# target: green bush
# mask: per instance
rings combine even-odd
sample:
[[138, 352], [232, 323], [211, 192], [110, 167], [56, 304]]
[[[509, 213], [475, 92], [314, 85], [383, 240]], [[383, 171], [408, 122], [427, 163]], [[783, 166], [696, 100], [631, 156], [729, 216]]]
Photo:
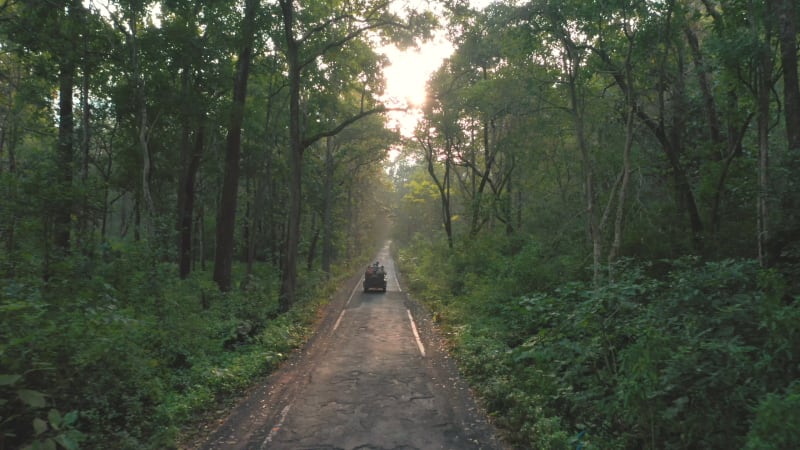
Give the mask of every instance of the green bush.
[[777, 393], [769, 394], [761, 400], [756, 410], [754, 420], [747, 436], [747, 443], [745, 448], [749, 450], [774, 450], [796, 448], [800, 445], [800, 439], [796, 433], [800, 425], [800, 381], [795, 381], [787, 388], [785, 393]]
[[[518, 292], [513, 286], [547, 286], [549, 282], [536, 283], [539, 275], [551, 281], [549, 272], [538, 268], [536, 247], [510, 252], [494, 238], [465, 249], [413, 248], [414, 264], [401, 257], [402, 268], [416, 281], [411, 288], [426, 301], [430, 298], [445, 330], [454, 335], [453, 344], [459, 363], [498, 424], [508, 430], [512, 441], [521, 448], [744, 448], [792, 448], [791, 431], [798, 427], [796, 416], [782, 412], [796, 406], [800, 340], [800, 304], [789, 296], [784, 276], [760, 269], [755, 262], [732, 260], [704, 262], [691, 258], [644, 263], [622, 261], [609, 270], [615, 277], [597, 286], [581, 281], [564, 281], [547, 291]], [[417, 272], [434, 261], [440, 262], [440, 280]], [[440, 285], [461, 286], [448, 296]], [[779, 432], [781, 413], [790, 423]]]
[[[260, 264], [245, 286], [221, 295], [207, 273], [194, 273], [188, 280], [178, 280], [175, 265], [161, 263], [142, 243], [98, 249], [96, 258], [77, 254], [61, 261], [46, 282], [36, 274], [0, 280], [0, 429], [6, 445], [48, 448], [55, 443], [65, 448], [90, 448], [151, 449], [174, 448], [183, 428], [220, 403], [228, 403], [256, 379], [268, 373], [305, 339], [318, 302], [310, 299], [327, 298], [328, 289], [322, 276], [307, 277], [296, 309], [279, 316], [277, 301], [279, 277], [275, 269]], [[235, 277], [244, 279], [238, 267]]]

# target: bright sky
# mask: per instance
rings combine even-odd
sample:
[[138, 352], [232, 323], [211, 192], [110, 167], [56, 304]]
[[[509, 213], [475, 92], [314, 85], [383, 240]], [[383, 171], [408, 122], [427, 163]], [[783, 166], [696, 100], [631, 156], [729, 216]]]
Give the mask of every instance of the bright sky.
[[393, 46], [385, 47], [379, 50], [389, 58], [392, 64], [383, 71], [386, 78], [385, 103], [390, 107], [409, 107], [408, 112], [392, 112], [388, 114], [390, 128], [399, 127], [403, 135], [410, 136], [413, 132], [420, 115], [418, 108], [424, 103], [426, 95], [426, 83], [431, 74], [441, 65], [443, 60], [451, 55], [453, 51], [452, 44], [441, 36], [433, 41], [422, 45], [417, 49], [412, 48], [402, 51]]
[[[402, 51], [393, 46], [383, 47], [378, 51], [387, 55], [392, 64], [383, 71], [386, 78], [385, 104], [390, 107], [398, 107], [408, 106], [408, 112], [392, 112], [388, 114], [390, 128], [399, 127], [404, 136], [411, 136], [418, 120], [422, 116], [418, 108], [424, 103], [426, 94], [425, 89], [428, 78], [441, 64], [443, 60], [451, 55], [454, 49], [452, 45], [441, 31], [436, 38], [429, 42], [423, 44], [417, 49], [412, 48]], [[394, 0], [400, 3], [423, 7], [429, 4], [426, 0]], [[470, 4], [473, 8], [480, 9], [490, 4], [493, 0], [470, 0]]]

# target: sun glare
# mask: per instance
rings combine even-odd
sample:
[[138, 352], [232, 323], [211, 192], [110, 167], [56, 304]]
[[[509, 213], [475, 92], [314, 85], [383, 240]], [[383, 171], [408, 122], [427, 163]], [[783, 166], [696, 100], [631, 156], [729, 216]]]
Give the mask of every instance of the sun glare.
[[393, 46], [384, 47], [379, 51], [385, 54], [392, 64], [385, 68], [386, 87], [383, 101], [390, 107], [399, 108], [408, 108], [406, 112], [393, 112], [389, 114], [390, 127], [399, 129], [406, 137], [412, 134], [420, 115], [419, 111], [426, 99], [426, 83], [430, 76], [441, 64], [443, 60], [451, 55], [453, 50], [452, 44], [441, 35], [432, 41], [423, 44], [416, 48], [401, 50]]

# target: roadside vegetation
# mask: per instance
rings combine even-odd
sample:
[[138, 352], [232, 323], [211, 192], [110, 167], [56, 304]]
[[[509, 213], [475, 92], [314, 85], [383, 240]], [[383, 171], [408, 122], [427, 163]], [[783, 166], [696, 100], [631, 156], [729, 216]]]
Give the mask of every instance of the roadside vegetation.
[[397, 251], [413, 295], [426, 302], [449, 339], [462, 368], [501, 429], [520, 449], [781, 449], [798, 447], [800, 385], [800, 214], [800, 88], [798, 84], [797, 5], [790, 1], [764, 2], [565, 1], [499, 2], [478, 10], [452, 1], [447, 14], [456, 52], [431, 77], [422, 121], [394, 167]]
[[7, 338], [0, 349], [4, 363], [0, 389], [4, 400], [2, 426], [8, 448], [14, 448], [18, 438], [26, 439], [35, 448], [106, 448], [172, 448], [189, 425], [200, 425], [221, 408], [228, 407], [246, 387], [269, 372], [306, 338], [321, 299], [327, 299], [338, 280], [326, 282], [322, 272], [304, 274], [303, 301], [288, 314], [278, 314], [278, 280], [275, 271], [262, 266], [246, 280], [246, 286], [230, 293], [220, 293], [207, 273], [199, 272], [184, 281], [177, 278], [174, 265], [162, 263], [139, 247], [131, 245], [123, 248], [111, 248], [101, 264], [77, 257], [63, 262], [58, 273], [44, 283], [38, 276], [20, 277], [3, 285], [0, 327]]
[[[800, 427], [800, 311], [800, 94], [796, 2], [540, 0], [497, 2], [479, 10], [462, 1], [442, 1], [438, 12], [393, 9], [388, 2], [219, 0], [41, 1], [0, 2], [0, 448], [174, 448], [182, 433], [269, 371], [304, 339], [310, 319], [349, 265], [369, 256], [390, 218], [400, 260], [414, 294], [426, 302], [451, 340], [453, 350], [497, 423], [520, 449], [795, 448]], [[387, 129], [382, 98], [385, 57], [374, 50], [377, 42], [405, 47], [429, 38], [436, 23], [445, 26], [455, 51], [432, 76], [413, 137]]]
[[640, 448], [730, 448], [773, 449], [790, 448], [796, 444], [797, 407], [800, 390], [798, 363], [800, 308], [779, 272], [760, 269], [755, 261], [731, 259], [705, 262], [691, 257], [650, 262], [623, 260], [611, 268], [617, 276], [595, 287], [585, 276], [565, 280], [533, 243], [522, 244], [498, 237], [473, 241], [452, 251], [422, 240], [400, 250], [401, 270], [407, 274], [413, 294], [424, 300], [449, 338], [457, 360], [497, 425], [518, 448], [557, 449], [577, 448], [617, 449]]
[[399, 136], [384, 127], [381, 68], [386, 60], [373, 49], [370, 32], [401, 46], [426, 35], [434, 22], [428, 13], [410, 11], [400, 18], [384, 3], [318, 2], [300, 7], [297, 1], [219, 0], [0, 1], [0, 449], [174, 449], [197, 423], [214, 416], [254, 382], [262, 378], [306, 338], [311, 319], [353, 265], [373, 257], [388, 183], [381, 163]]

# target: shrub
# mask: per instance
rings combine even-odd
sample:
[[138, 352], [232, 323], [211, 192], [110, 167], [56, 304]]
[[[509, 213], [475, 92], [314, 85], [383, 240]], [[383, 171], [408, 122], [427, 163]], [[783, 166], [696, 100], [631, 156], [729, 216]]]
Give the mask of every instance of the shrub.
[[800, 382], [795, 381], [786, 389], [785, 393], [775, 393], [769, 394], [761, 400], [755, 412], [755, 417], [747, 436], [746, 450], [773, 450], [795, 448], [800, 444], [797, 433], [800, 423]]
[[[538, 255], [535, 246], [510, 253], [495, 239], [450, 253], [438, 247], [416, 248], [400, 261], [413, 280], [412, 290], [436, 310], [446, 331], [453, 334], [454, 349], [460, 365], [498, 424], [509, 430], [512, 442], [522, 448], [743, 448], [793, 448], [792, 432], [797, 426], [797, 383], [800, 372], [797, 350], [800, 346], [800, 302], [789, 298], [785, 278], [776, 272], [761, 270], [753, 260], [703, 262], [693, 257], [647, 263], [621, 261], [609, 271], [614, 277], [597, 286], [581, 281], [567, 281], [568, 273], [554, 289], [518, 293], [512, 286], [547, 286], [550, 282], [536, 283], [538, 275], [551, 276], [534, 266]], [[420, 272], [435, 260], [439, 262], [438, 280]]]

